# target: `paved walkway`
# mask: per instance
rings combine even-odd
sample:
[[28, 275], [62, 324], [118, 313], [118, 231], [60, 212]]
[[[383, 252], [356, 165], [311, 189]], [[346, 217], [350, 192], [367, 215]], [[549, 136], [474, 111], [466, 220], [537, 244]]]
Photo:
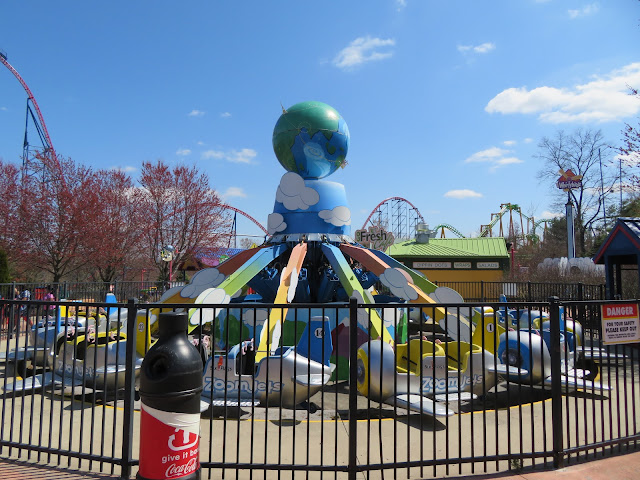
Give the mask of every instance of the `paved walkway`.
[[63, 467], [37, 464], [23, 461], [17, 461], [4, 459], [0, 459], [0, 479], [5, 480], [105, 480], [120, 480], [120, 476], [106, 474], [81, 472]]
[[[590, 461], [556, 470], [550, 470], [516, 474], [511, 473], [457, 477], [452, 477], [458, 480], [574, 480], [638, 480], [640, 476], [640, 452], [612, 456], [603, 459]], [[113, 480], [120, 480], [119, 476], [95, 473], [80, 472], [62, 467], [57, 467], [10, 460], [0, 459], [0, 479], [5, 480]]]

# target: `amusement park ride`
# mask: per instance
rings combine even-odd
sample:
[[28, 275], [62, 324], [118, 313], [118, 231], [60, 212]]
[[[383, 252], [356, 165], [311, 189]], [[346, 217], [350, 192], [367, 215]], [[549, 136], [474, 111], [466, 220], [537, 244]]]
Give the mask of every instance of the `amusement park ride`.
[[[205, 355], [203, 400], [215, 405], [278, 404], [292, 408], [322, 388], [331, 379], [348, 379], [350, 310], [344, 306], [351, 297], [357, 299], [357, 390], [369, 398], [431, 415], [451, 415], [450, 402], [468, 400], [485, 393], [503, 377], [522, 382], [548, 383], [547, 370], [540, 372], [532, 356], [522, 354], [536, 344], [544, 354], [549, 331], [542, 320], [516, 318], [508, 312], [494, 312], [488, 308], [447, 309], [439, 305], [464, 301], [455, 291], [441, 287], [380, 251], [363, 247], [351, 238], [351, 214], [344, 185], [323, 179], [345, 166], [350, 140], [347, 124], [334, 108], [319, 102], [302, 102], [283, 111], [274, 129], [272, 142], [277, 159], [286, 171], [277, 186], [273, 212], [268, 216], [267, 240], [258, 247], [244, 250], [215, 267], [199, 271], [188, 285], [171, 288], [164, 293], [159, 303], [189, 311], [190, 333], [209, 336], [214, 353]], [[92, 357], [106, 360], [92, 377], [81, 381], [95, 385], [98, 374], [106, 389], [119, 387], [114, 381], [122, 367], [112, 360], [122, 354], [122, 310], [114, 309], [101, 330], [83, 330], [69, 339], [66, 319], [60, 319], [56, 338], [46, 339], [52, 371], [37, 380], [4, 386], [6, 390], [28, 390], [74, 377], [79, 344], [95, 349]], [[407, 238], [424, 219], [415, 206], [399, 196], [382, 201], [364, 223], [393, 227], [396, 238]], [[140, 309], [136, 322], [136, 350], [140, 360], [151, 345], [162, 304]], [[446, 342], [409, 337], [409, 320], [416, 317], [440, 325], [449, 336]], [[563, 367], [563, 383], [568, 387], [601, 390], [605, 387], [589, 379], [590, 371], [576, 369], [573, 361]], [[509, 215], [509, 234], [515, 234], [513, 214], [523, 216], [518, 205], [504, 204], [488, 225], [483, 226], [480, 236], [490, 236], [496, 224], [504, 235], [502, 220]], [[36, 101], [16, 71], [0, 56], [28, 93], [42, 128], [49, 168], [55, 168], [57, 160]], [[573, 332], [562, 344], [576, 353], [581, 341], [578, 325], [573, 323], [564, 330]], [[454, 227], [442, 224], [434, 230], [448, 230], [461, 237]], [[297, 309], [294, 304], [317, 304], [315, 308]], [[236, 213], [247, 215], [229, 206]]]

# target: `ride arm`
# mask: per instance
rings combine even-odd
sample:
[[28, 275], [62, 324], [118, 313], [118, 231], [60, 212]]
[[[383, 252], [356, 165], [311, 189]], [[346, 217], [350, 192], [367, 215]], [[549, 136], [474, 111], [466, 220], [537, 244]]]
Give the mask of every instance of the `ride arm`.
[[[339, 248], [330, 244], [323, 244], [321, 246], [323, 253], [338, 276], [342, 285], [349, 296], [353, 296], [354, 292], [358, 292], [362, 298], [364, 303], [376, 305], [368, 295], [366, 295], [363, 288], [358, 281], [349, 264], [346, 260]], [[372, 309], [368, 311], [371, 324], [371, 330], [370, 334], [372, 338], [376, 338], [380, 337], [383, 341], [392, 345], [394, 344], [393, 339], [384, 326], [382, 321], [376, 310]]]
[[[300, 243], [293, 248], [287, 266], [281, 271], [280, 282], [274, 303], [275, 305], [289, 303], [293, 300], [297, 283], [297, 277], [301, 268], [307, 252], [307, 243]], [[273, 308], [270, 312], [266, 325], [264, 325], [261, 332], [260, 339], [256, 353], [255, 362], [257, 363], [267, 356], [273, 354], [278, 342], [273, 342], [273, 338], [274, 332], [277, 326], [281, 326], [287, 314], [288, 308]]]

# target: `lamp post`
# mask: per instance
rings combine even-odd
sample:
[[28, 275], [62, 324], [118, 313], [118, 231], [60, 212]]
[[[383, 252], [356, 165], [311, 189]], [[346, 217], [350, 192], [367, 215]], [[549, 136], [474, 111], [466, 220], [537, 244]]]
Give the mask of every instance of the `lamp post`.
[[160, 255], [162, 260], [169, 263], [169, 276], [168, 281], [170, 286], [172, 275], [172, 267], [173, 259], [176, 253], [176, 248], [171, 245], [167, 245], [161, 250]]

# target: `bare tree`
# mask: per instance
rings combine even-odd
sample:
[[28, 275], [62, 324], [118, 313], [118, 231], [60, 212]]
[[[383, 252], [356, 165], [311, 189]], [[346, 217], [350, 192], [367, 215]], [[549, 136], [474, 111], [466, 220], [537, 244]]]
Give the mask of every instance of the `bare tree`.
[[[627, 166], [631, 166], [640, 167], [640, 122], [636, 127], [626, 123], [622, 132], [623, 134], [623, 145], [619, 150], [621, 158]], [[631, 189], [637, 191], [640, 186], [640, 176], [635, 174], [631, 176]], [[631, 88], [631, 95], [640, 101], [640, 91], [637, 89]]]
[[[544, 137], [538, 145], [539, 151], [537, 158], [543, 161], [543, 166], [538, 175], [539, 179], [552, 183], [551, 190], [555, 208], [559, 208], [564, 206], [568, 200], [572, 200], [576, 213], [576, 224], [575, 228], [577, 239], [576, 246], [578, 255], [583, 255], [586, 250], [586, 237], [590, 227], [601, 219], [606, 197], [613, 192], [617, 175], [602, 167], [606, 164], [604, 157], [609, 150], [601, 131], [577, 129], [573, 134], [567, 135], [562, 130], [557, 132], [555, 137], [551, 138]], [[560, 170], [566, 171], [570, 170], [576, 175], [582, 175], [582, 182], [580, 187], [564, 192], [557, 187], [556, 183], [560, 176]]]
[[137, 192], [139, 218], [138, 222], [143, 232], [143, 244], [148, 256], [152, 258], [159, 272], [160, 279], [164, 281], [169, 279], [168, 264], [159, 257], [163, 247], [170, 245], [174, 247], [176, 253], [172, 262], [178, 263], [189, 250], [216, 246], [226, 236], [223, 232], [229, 225], [229, 218], [222, 207], [219, 196], [209, 185], [209, 180], [207, 175], [198, 171], [196, 167], [177, 166], [171, 169], [161, 161], [154, 164], [147, 162], [143, 164], [140, 181], [141, 188]]

